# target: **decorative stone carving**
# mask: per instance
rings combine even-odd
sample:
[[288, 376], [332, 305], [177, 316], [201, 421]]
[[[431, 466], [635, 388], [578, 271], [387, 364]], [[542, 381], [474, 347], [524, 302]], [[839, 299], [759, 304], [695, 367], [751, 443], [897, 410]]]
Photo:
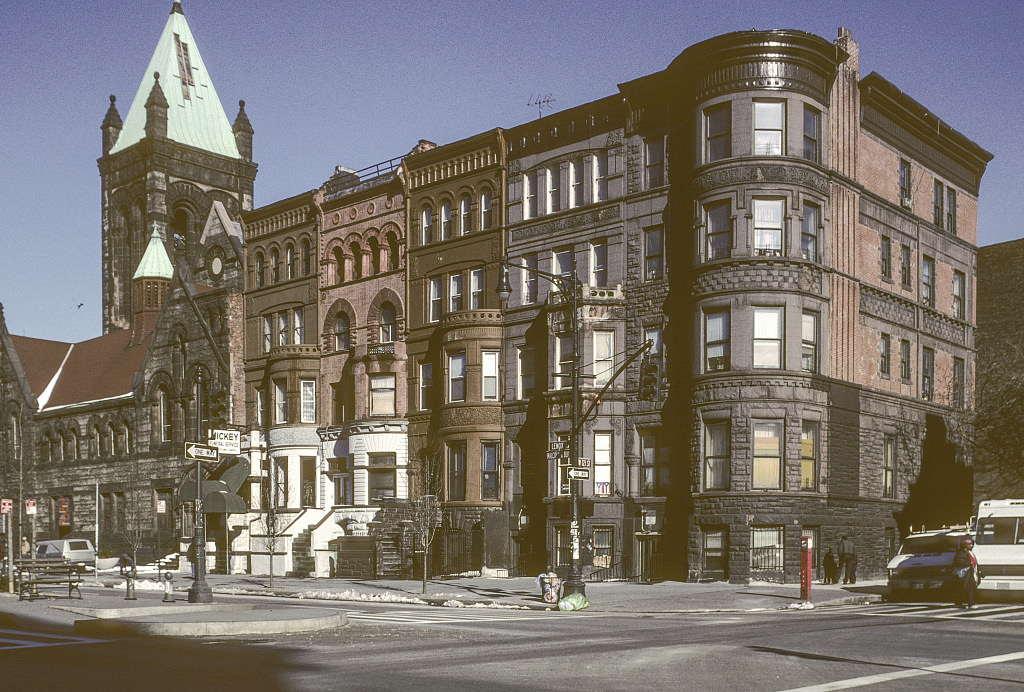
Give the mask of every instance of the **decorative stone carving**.
[[771, 165], [753, 165], [733, 166], [711, 170], [695, 178], [693, 182], [694, 191], [699, 195], [714, 189], [750, 183], [774, 183], [809, 187], [820, 193], [826, 194], [830, 191], [828, 181], [822, 174], [802, 164], [794, 162], [790, 165], [781, 164]]
[[585, 226], [612, 221], [620, 218], [620, 207], [616, 204], [592, 211], [562, 218], [553, 220], [546, 223], [542, 223], [512, 230], [510, 234], [513, 242], [520, 242], [539, 236], [550, 237], [566, 231]]

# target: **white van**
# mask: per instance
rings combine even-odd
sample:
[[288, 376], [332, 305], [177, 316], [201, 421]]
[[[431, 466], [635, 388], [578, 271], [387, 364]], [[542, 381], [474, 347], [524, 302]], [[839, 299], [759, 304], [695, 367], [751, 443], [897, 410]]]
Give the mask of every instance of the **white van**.
[[90, 540], [86, 539], [57, 539], [37, 541], [35, 557], [40, 558], [64, 558], [73, 563], [79, 563], [91, 566], [95, 564], [96, 552]]
[[1024, 592], [1024, 499], [983, 500], [979, 506], [977, 518], [977, 535], [974, 550], [982, 576], [979, 590]]

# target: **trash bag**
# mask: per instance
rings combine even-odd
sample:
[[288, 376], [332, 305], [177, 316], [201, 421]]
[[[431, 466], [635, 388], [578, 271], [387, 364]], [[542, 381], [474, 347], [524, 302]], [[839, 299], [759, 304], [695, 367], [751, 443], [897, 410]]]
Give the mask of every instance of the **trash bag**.
[[558, 605], [558, 609], [561, 611], [575, 611], [584, 609], [590, 606], [587, 597], [580, 593], [572, 593], [559, 600]]

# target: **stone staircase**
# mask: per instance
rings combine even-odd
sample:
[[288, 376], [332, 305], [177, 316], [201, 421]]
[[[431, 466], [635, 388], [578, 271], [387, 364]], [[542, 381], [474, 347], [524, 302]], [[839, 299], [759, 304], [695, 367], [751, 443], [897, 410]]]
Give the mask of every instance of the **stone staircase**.
[[310, 577], [315, 571], [315, 561], [312, 553], [311, 542], [311, 526], [307, 528], [294, 537], [292, 544], [292, 571], [288, 572], [286, 576], [295, 577]]
[[369, 524], [369, 533], [374, 539], [376, 550], [376, 564], [377, 578], [408, 579], [412, 574], [412, 553], [403, 523], [412, 519], [412, 511], [407, 501], [401, 500], [384, 500], [373, 522]]

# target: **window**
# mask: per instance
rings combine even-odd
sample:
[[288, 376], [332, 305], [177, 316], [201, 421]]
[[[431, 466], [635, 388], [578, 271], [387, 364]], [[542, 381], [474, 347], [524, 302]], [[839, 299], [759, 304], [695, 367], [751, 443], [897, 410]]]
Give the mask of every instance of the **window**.
[[903, 381], [909, 382], [911, 378], [911, 355], [910, 342], [907, 340], [900, 340], [900, 376]]
[[751, 526], [750, 570], [782, 571], [784, 566], [784, 528], [780, 526]]
[[340, 313], [336, 316], [334, 330], [335, 351], [345, 351], [349, 350], [351, 344], [350, 337], [350, 322], [348, 317], [345, 313]]
[[525, 269], [522, 273], [523, 277], [523, 289], [524, 303], [529, 304], [537, 303], [539, 285], [537, 272], [538, 266], [538, 257], [536, 253], [529, 253], [523, 256], [523, 265]]
[[963, 408], [965, 404], [965, 363], [964, 359], [958, 357], [954, 357], [953, 362], [953, 369], [951, 399], [952, 406], [959, 408]]
[[821, 115], [820, 111], [810, 106], [804, 105], [803, 130], [803, 157], [807, 160], [817, 163], [821, 162], [820, 136], [821, 130]]
[[591, 242], [591, 286], [600, 287], [608, 286], [607, 258], [608, 252], [607, 242], [603, 239]]
[[351, 278], [356, 279], [361, 279], [364, 275], [363, 259], [364, 255], [361, 248], [357, 242], [352, 242], [349, 247], [350, 253], [352, 257], [352, 265], [353, 269]]
[[784, 103], [780, 101], [754, 101], [754, 156], [783, 156], [784, 128]]
[[288, 329], [288, 313], [283, 311], [278, 314], [278, 335], [277, 346], [283, 346], [288, 344], [288, 338], [289, 334]]
[[921, 374], [921, 398], [928, 400], [934, 400], [934, 353], [933, 349], [926, 347], [922, 347]]
[[782, 437], [783, 425], [782, 421], [772, 420], [759, 420], [753, 422], [754, 447], [753, 452], [753, 481], [752, 488], [757, 489], [782, 489]]
[[297, 260], [294, 247], [289, 244], [286, 248], [286, 275], [289, 280], [296, 278], [297, 274]]
[[577, 208], [584, 204], [583, 188], [584, 174], [584, 164], [582, 159], [574, 159], [569, 162], [570, 190], [569, 208]]
[[543, 177], [537, 170], [533, 170], [524, 175], [524, 219], [532, 219], [538, 217], [538, 200], [537, 198], [539, 185]]
[[892, 279], [892, 266], [891, 243], [890, 237], [882, 236], [880, 246], [880, 256], [881, 274], [884, 279]]
[[719, 421], [705, 423], [704, 448], [704, 456], [705, 468], [704, 486], [706, 490], [728, 490], [730, 483], [730, 462], [729, 421]]
[[571, 563], [572, 551], [570, 541], [570, 527], [565, 525], [555, 527], [555, 567], [568, 567]]
[[[394, 468], [378, 468], [369, 468], [368, 477], [368, 499], [391, 498], [396, 497], [396, 472]], [[395, 464], [395, 454], [379, 455], [375, 454], [370, 456], [370, 464]]]
[[395, 341], [396, 333], [396, 312], [394, 307], [391, 303], [386, 303], [381, 307], [379, 330], [379, 339], [381, 343], [391, 343]]
[[819, 425], [817, 421], [803, 421], [801, 435], [801, 490], [815, 492], [818, 488], [817, 458]]
[[815, 373], [818, 369], [818, 333], [819, 313], [810, 311], [804, 311], [802, 315], [802, 349], [801, 368], [803, 372]]
[[268, 413], [268, 403], [265, 390], [262, 388], [256, 388], [256, 422], [259, 427], [265, 425], [269, 418]]
[[263, 316], [263, 327], [262, 352], [267, 354], [271, 350], [273, 337], [273, 318], [269, 315]]
[[708, 109], [704, 112], [706, 141], [705, 160], [709, 163], [730, 157], [731, 153], [731, 104], [727, 102]]
[[640, 470], [640, 495], [646, 497], [663, 495], [667, 494], [669, 487], [669, 468], [668, 464], [669, 454], [668, 448], [658, 443], [661, 435], [655, 433], [640, 434], [641, 465]]
[[300, 344], [304, 343], [304, 314], [302, 308], [294, 308], [292, 316], [292, 344]]
[[431, 243], [433, 240], [433, 211], [431, 206], [427, 205], [422, 208], [421, 213], [421, 244], [424, 245]]
[[706, 372], [715, 372], [728, 370], [730, 366], [730, 319], [728, 310], [705, 313], [705, 338]]
[[754, 307], [753, 367], [764, 369], [777, 369], [782, 367], [782, 335], [783, 309], [774, 307]]
[[419, 406], [420, 410], [428, 410], [432, 408], [433, 402], [433, 370], [431, 362], [422, 362], [419, 367]]
[[952, 188], [947, 187], [946, 196], [946, 222], [945, 229], [949, 232], [955, 234], [957, 229], [957, 192]]
[[803, 259], [811, 261], [818, 261], [818, 233], [820, 213], [820, 207], [814, 204], [808, 203], [804, 203], [804, 215], [802, 221], [801, 244], [801, 254]]
[[612, 491], [612, 433], [594, 433], [594, 495], [605, 496], [610, 495]]
[[783, 200], [779, 199], [753, 199], [754, 209], [754, 254], [760, 256], [781, 256], [783, 244]]
[[254, 283], [256, 287], [262, 287], [265, 285], [266, 273], [265, 259], [262, 252], [257, 252], [255, 259], [254, 274], [255, 272]]
[[441, 233], [440, 238], [442, 241], [450, 239], [452, 236], [452, 205], [450, 201], [444, 201], [440, 207], [440, 229]]
[[466, 442], [450, 442], [448, 448], [447, 483], [447, 501], [464, 501], [466, 497]]
[[316, 423], [316, 415], [315, 380], [302, 380], [300, 384], [301, 398], [301, 417], [300, 422], [305, 423]]
[[280, 424], [287, 423], [287, 408], [286, 385], [285, 380], [275, 380], [274, 385], [275, 423]]
[[908, 209], [911, 207], [912, 186], [911, 175], [911, 165], [908, 161], [901, 159], [899, 163], [899, 194], [901, 206]]
[[570, 333], [557, 335], [555, 339], [555, 346], [557, 351], [556, 356], [558, 368], [554, 378], [554, 388], [565, 388], [571, 386], [571, 375], [575, 362], [575, 357], [574, 336]]
[[338, 425], [342, 423], [346, 420], [346, 410], [347, 398], [343, 383], [339, 382], [331, 383], [332, 407], [332, 424]]
[[922, 263], [922, 270], [921, 282], [922, 280], [921, 294], [922, 302], [929, 307], [934, 307], [936, 299], [935, 288], [935, 260], [927, 256], [923, 256]]
[[483, 190], [480, 196], [480, 229], [485, 230], [490, 229], [493, 221], [492, 198], [492, 194], [490, 190]]
[[594, 330], [594, 385], [601, 388], [610, 381], [615, 369], [614, 358], [614, 331], [608, 330]]
[[482, 399], [485, 401], [497, 401], [499, 397], [498, 391], [499, 371], [499, 352], [495, 350], [485, 350], [481, 352], [482, 360]]
[[900, 263], [901, 285], [906, 288], [910, 288], [911, 284], [911, 256], [910, 247], [905, 245], [901, 245], [900, 258]]
[[547, 183], [547, 212], [552, 213], [560, 210], [560, 171], [557, 165], [547, 169], [546, 173]]
[[573, 251], [571, 247], [567, 248], [559, 248], [554, 251], [554, 273], [564, 278], [570, 279], [574, 279], [574, 262]]
[[608, 199], [608, 155], [607, 151], [601, 151], [594, 155], [594, 191], [593, 196], [595, 201], [604, 201]]
[[449, 402], [456, 402], [465, 401], [466, 397], [465, 381], [466, 373], [466, 357], [465, 353], [449, 354]]
[[483, 441], [481, 447], [481, 500], [497, 500], [499, 496], [498, 493], [498, 447], [499, 443], [496, 441]]
[[703, 569], [705, 573], [716, 573], [725, 577], [728, 571], [728, 556], [727, 533], [725, 529], [705, 530], [703, 537]]
[[662, 225], [644, 229], [644, 240], [645, 258], [644, 275], [647, 281], [663, 280], [665, 271], [664, 254], [664, 235]]
[[517, 394], [517, 399], [523, 399], [534, 395], [536, 391], [535, 386], [535, 356], [533, 348], [526, 348], [520, 347], [517, 352], [518, 365]]
[[164, 442], [172, 441], [173, 421], [171, 403], [170, 397], [166, 386], [160, 385], [158, 389], [158, 406], [159, 420], [160, 440]]
[[607, 568], [612, 566], [614, 554], [614, 527], [593, 527], [593, 544], [592, 566], [595, 568]]
[[312, 258], [311, 245], [309, 240], [304, 238], [301, 244], [301, 251], [302, 273], [304, 275], [309, 275], [312, 270]]
[[472, 230], [471, 198], [467, 195], [463, 195], [459, 200], [459, 233], [463, 235], [470, 233]]
[[662, 327], [646, 327], [644, 330], [644, 341], [651, 341], [652, 345], [649, 351], [649, 356], [660, 358], [662, 354], [663, 344], [662, 331]]
[[895, 498], [895, 476], [896, 454], [896, 439], [895, 435], [885, 434], [883, 442], [883, 462], [882, 466], [883, 478], [883, 483], [882, 496], [886, 498]]
[[663, 186], [665, 182], [665, 137], [658, 137], [644, 141], [645, 159], [645, 183], [648, 190]]
[[943, 228], [944, 219], [944, 186], [939, 180], [935, 180], [933, 186], [933, 223], [940, 228]]
[[280, 279], [280, 258], [278, 250], [276, 248], [271, 251], [271, 279], [272, 283], [277, 283]]
[[706, 256], [708, 260], [727, 258], [731, 255], [732, 236], [731, 211], [729, 201], [709, 205], [705, 208], [706, 224]]
[[471, 292], [470, 301], [470, 309], [480, 309], [484, 306], [482, 298], [484, 289], [484, 269], [475, 269], [470, 271], [470, 288]]
[[891, 338], [889, 334], [883, 333], [880, 336], [880, 374], [884, 377], [888, 377], [891, 373]]
[[396, 416], [395, 396], [396, 392], [396, 377], [392, 374], [370, 375], [370, 416]]
[[965, 319], [965, 302], [964, 298], [965, 286], [965, 273], [955, 270], [953, 273], [952, 296], [952, 304], [954, 317], [961, 320]]
[[428, 322], [435, 322], [439, 321], [441, 315], [442, 299], [442, 279], [439, 277], [429, 278], [428, 313]]

